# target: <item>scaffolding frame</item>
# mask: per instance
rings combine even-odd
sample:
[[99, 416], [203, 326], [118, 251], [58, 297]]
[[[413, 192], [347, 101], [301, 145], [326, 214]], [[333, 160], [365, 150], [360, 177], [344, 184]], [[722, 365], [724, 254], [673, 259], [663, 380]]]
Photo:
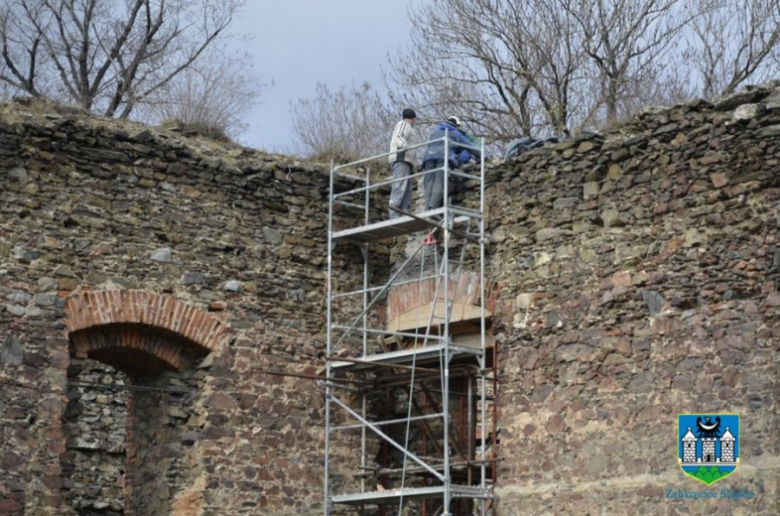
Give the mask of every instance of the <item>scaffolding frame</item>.
[[[370, 167], [366, 166], [364, 178], [342, 172], [391, 156], [390, 152], [337, 166], [332, 161], [329, 182], [326, 333], [324, 470], [324, 515], [329, 516], [336, 504], [356, 506], [379, 505], [381, 514], [385, 505], [398, 502], [399, 515], [405, 501], [422, 501], [425, 515], [430, 500], [440, 500], [440, 515], [450, 516], [454, 500], [464, 498], [478, 502], [480, 516], [488, 515], [487, 500], [492, 499], [492, 484], [495, 480], [495, 460], [487, 457], [488, 402], [493, 403], [492, 430], [494, 450], [496, 429], [495, 413], [496, 375], [488, 366], [489, 359], [496, 368], [495, 346], [490, 357], [487, 345], [485, 263], [485, 146], [483, 138], [479, 146], [457, 145], [480, 153], [479, 176], [450, 169], [448, 157], [451, 143], [447, 130], [445, 136], [409, 147], [406, 152], [442, 141], [444, 158], [441, 166], [399, 178], [371, 183]], [[365, 474], [360, 475], [359, 491], [334, 494], [331, 484], [331, 441], [336, 432], [360, 430], [359, 470], [364, 473], [372, 468], [365, 463], [368, 433], [376, 435], [387, 450], [389, 445], [402, 454], [401, 484], [398, 488], [367, 491]], [[425, 332], [379, 330], [368, 326], [369, 313], [390, 288], [431, 280], [436, 286]], [[452, 276], [450, 244], [456, 249], [460, 239], [463, 245], [456, 273], [460, 277], [467, 245], [478, 245], [479, 319], [479, 347], [453, 344], [450, 323], [459, 281], [455, 281], [455, 292], [450, 291]], [[438, 172], [443, 172], [443, 207], [414, 214], [398, 210], [400, 217], [371, 223], [371, 193], [400, 181], [413, 181]], [[441, 266], [436, 252], [433, 274], [423, 274], [425, 247], [421, 244], [381, 286], [370, 286], [370, 245], [375, 242], [428, 229], [443, 239]], [[371, 421], [367, 411], [368, 388], [355, 389], [359, 394], [359, 407], [353, 407], [335, 393], [347, 373], [356, 375], [375, 374], [379, 371], [402, 371], [388, 381], [373, 383], [377, 389], [404, 386], [408, 394], [407, 417]], [[335, 246], [341, 240], [359, 245], [363, 260], [362, 289], [334, 293], [333, 282], [333, 257]], [[451, 383], [459, 378], [465, 378], [469, 391], [456, 393], [462, 407], [468, 402], [467, 454], [460, 450], [452, 428]], [[479, 211], [450, 204], [450, 175], [479, 183]], [[334, 208], [336, 204], [363, 211], [362, 225], [337, 231], [334, 227]], [[414, 340], [412, 347], [399, 350], [382, 349], [381, 353], [368, 353], [369, 335]], [[361, 296], [362, 311], [347, 324], [337, 322], [334, 301]], [[362, 354], [355, 356], [336, 355], [349, 336], [358, 336], [362, 342]], [[411, 449], [409, 440], [412, 423], [423, 425], [422, 456]], [[420, 278], [396, 281], [402, 273], [409, 270], [421, 249]], [[406, 424], [405, 439], [400, 444], [382, 429], [397, 424]], [[340, 192], [334, 190], [336, 177], [346, 177], [363, 186]], [[464, 466], [468, 468], [467, 483], [453, 481], [453, 471]], [[335, 425], [332, 420], [337, 409], [350, 418], [350, 424]], [[425, 475], [422, 486], [406, 486], [407, 478], [420, 473]], [[432, 420], [441, 422], [441, 438], [437, 441], [429, 424]], [[481, 449], [477, 458], [474, 429], [480, 428]], [[429, 445], [441, 452], [441, 458], [427, 457]], [[436, 303], [444, 303], [443, 316], [435, 316]], [[434, 389], [424, 383], [437, 378], [441, 387]], [[415, 399], [415, 393], [423, 393], [423, 406]], [[479, 469], [479, 479], [472, 479], [474, 465]], [[453, 459], [453, 448], [466, 461]], [[488, 400], [487, 387], [490, 382], [493, 393]], [[434, 408], [433, 414], [424, 412], [429, 405]], [[470, 232], [473, 223], [477, 225], [478, 232]], [[358, 384], [372, 383], [357, 379]], [[362, 195], [362, 204], [355, 199]], [[406, 467], [411, 461], [416, 467]]]

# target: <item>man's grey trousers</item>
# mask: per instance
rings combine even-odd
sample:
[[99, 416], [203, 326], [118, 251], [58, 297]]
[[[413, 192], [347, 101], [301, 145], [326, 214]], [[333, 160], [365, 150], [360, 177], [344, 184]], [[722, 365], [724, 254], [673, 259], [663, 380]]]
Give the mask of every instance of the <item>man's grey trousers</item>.
[[[395, 207], [406, 212], [409, 212], [411, 205], [412, 190], [411, 185], [411, 181], [408, 177], [412, 174], [412, 164], [402, 161], [397, 161], [391, 164], [392, 176], [393, 180], [405, 177], [408, 179], [392, 183], [389, 204], [391, 207]], [[398, 212], [391, 210], [388, 217], [392, 219], [401, 216]]]

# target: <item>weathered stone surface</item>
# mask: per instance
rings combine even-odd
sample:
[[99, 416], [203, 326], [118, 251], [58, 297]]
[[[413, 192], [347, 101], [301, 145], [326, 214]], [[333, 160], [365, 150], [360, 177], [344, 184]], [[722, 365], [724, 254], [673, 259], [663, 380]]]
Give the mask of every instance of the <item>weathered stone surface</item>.
[[556, 228], [545, 228], [536, 232], [536, 239], [540, 242], [548, 240], [553, 239], [563, 234], [563, 230]]
[[274, 244], [278, 244], [282, 242], [282, 236], [281, 232], [273, 228], [267, 227], [263, 227], [262, 232], [265, 239], [270, 243]]
[[756, 135], [760, 138], [771, 138], [775, 137], [780, 136], [780, 124], [775, 124], [764, 127], [758, 131], [757, 131]]
[[18, 316], [22, 316], [25, 315], [26, 311], [25, 307], [20, 305], [6, 305], [5, 307], [6, 311], [12, 315]]
[[7, 170], [7, 176], [9, 180], [18, 182], [23, 183], [27, 182], [29, 176], [28, 175], [27, 170], [21, 167], [13, 167]]
[[167, 263], [172, 262], [172, 252], [170, 248], [163, 248], [154, 252], [151, 256], [151, 260], [159, 262]]
[[0, 345], [0, 364], [6, 366], [17, 366], [22, 364], [24, 353], [22, 343], [11, 335], [8, 335]]
[[608, 169], [607, 177], [612, 180], [616, 180], [620, 179], [623, 175], [623, 171], [619, 164], [615, 163], [611, 163]]
[[12, 303], [17, 304], [24, 305], [31, 301], [33, 297], [30, 293], [26, 292], [12, 292], [6, 296], [8, 300]]
[[721, 188], [727, 185], [729, 181], [727, 174], [722, 172], [720, 173], [714, 173], [709, 176], [715, 188]]
[[[491, 244], [490, 258], [505, 310], [492, 324], [501, 346], [501, 455], [506, 457], [499, 471], [499, 514], [662, 514], [726, 512], [769, 515], [779, 511], [776, 464], [780, 456], [774, 431], [779, 418], [765, 400], [776, 398], [778, 384], [776, 364], [780, 356], [780, 235], [777, 231], [780, 202], [776, 171], [780, 163], [780, 136], [771, 110], [751, 109], [751, 117], [734, 124], [732, 110], [744, 104], [763, 104], [773, 90], [757, 89], [690, 110], [661, 110], [644, 114], [631, 128], [602, 135], [608, 143], [589, 152], [565, 154], [565, 148], [543, 148], [538, 166], [526, 160], [523, 167], [505, 166], [492, 173], [489, 228], [511, 227], [513, 234], [536, 234], [541, 229], [555, 238], [506, 239]], [[730, 487], [751, 491], [755, 496], [721, 507], [699, 500], [686, 500], [685, 507], [664, 497], [665, 489], [701, 489], [687, 480], [676, 464], [676, 417], [679, 412], [741, 412], [743, 439], [752, 434], [752, 447], [744, 446], [741, 468], [728, 482]], [[569, 197], [579, 191], [582, 201], [572, 208], [575, 221], [560, 216], [562, 205], [543, 200]], [[601, 161], [607, 167], [605, 177], [596, 177], [577, 168], [580, 163]], [[556, 256], [542, 266], [548, 274], [540, 274], [527, 257]], [[550, 177], [547, 168], [568, 166], [571, 172]], [[536, 201], [531, 212], [520, 198], [532, 194]]]
[[762, 102], [767, 109], [776, 109], [780, 108], [780, 88], [775, 88], [771, 90], [769, 95], [762, 99]]
[[641, 295], [644, 302], [646, 303], [647, 307], [652, 315], [656, 315], [660, 313], [664, 306], [667, 301], [657, 291], [649, 290], [642, 290]]
[[224, 290], [230, 292], [239, 292], [241, 289], [241, 284], [239, 281], [235, 280], [231, 280], [227, 282], [226, 282], [223, 287]]
[[748, 120], [754, 118], [758, 114], [759, 106], [758, 104], [743, 104], [735, 109], [734, 114], [734, 120]]
[[205, 274], [201, 272], [186, 272], [182, 279], [182, 285], [199, 285], [203, 283], [205, 278]]
[[[311, 376], [321, 374], [324, 339], [327, 167], [83, 115], [44, 115], [11, 106], [0, 108], [0, 169], [0, 430], [0, 510], [39, 514], [207, 514], [322, 514], [322, 480], [323, 400], [309, 380], [268, 374], [280, 370]], [[696, 499], [683, 507], [691, 513], [778, 515], [776, 411], [780, 264], [777, 169], [780, 159], [776, 112], [768, 105], [772, 91], [758, 88], [724, 101], [648, 111], [620, 129], [539, 149], [488, 173], [489, 233], [489, 276], [496, 279], [499, 299], [490, 329], [499, 344], [500, 465], [497, 470], [498, 514], [677, 514], [679, 507], [660, 497], [658, 488], [691, 486], [676, 465], [675, 417], [680, 412], [742, 412], [742, 465], [729, 486], [753, 490], [755, 499], [714, 506]], [[148, 374], [129, 377], [92, 361], [75, 375], [77, 334], [68, 333], [62, 299], [89, 291], [101, 293], [95, 309], [111, 321], [138, 307], [118, 306], [113, 291], [130, 289], [169, 296], [194, 308], [172, 315], [170, 324], [197, 325], [198, 317], [213, 316], [236, 332], [213, 350], [199, 349], [190, 340], [162, 343], [172, 335], [143, 325], [145, 349], [185, 350], [180, 368], [151, 369], [152, 360], [115, 347], [124, 328], [82, 328], [107, 346], [90, 348], [95, 358], [127, 365], [136, 360]], [[361, 257], [354, 247], [339, 244], [334, 251], [334, 283], [341, 292], [362, 287]], [[353, 457], [360, 444], [347, 434], [331, 441], [335, 487], [357, 486], [356, 471], [341, 466], [343, 457]], [[372, 263], [372, 285], [386, 280], [398, 247], [383, 246]], [[767, 105], [748, 120], [735, 124], [732, 110], [745, 103]], [[378, 464], [379, 441], [369, 441], [368, 463]], [[336, 213], [339, 228], [355, 221], [353, 213]], [[162, 307], [141, 304], [151, 321]], [[9, 177], [13, 167], [24, 167], [26, 180]], [[408, 407], [396, 391], [389, 406]], [[170, 251], [162, 261], [150, 259], [163, 248]], [[463, 204], [475, 206], [468, 188]], [[148, 390], [122, 389], [129, 382]], [[379, 327], [379, 309], [370, 322]], [[223, 288], [235, 280], [240, 290]]]
[[594, 181], [590, 181], [585, 183], [584, 182], [583, 191], [583, 195], [586, 200], [598, 196], [600, 189], [599, 183]]
[[[0, 499], [5, 506], [31, 514], [173, 514], [175, 508], [200, 507], [225, 515], [322, 513], [321, 492], [310, 487], [322, 481], [322, 398], [309, 381], [266, 375], [265, 370], [287, 369], [314, 376], [324, 344], [323, 302], [326, 261], [328, 166], [301, 162], [227, 144], [186, 138], [133, 124], [72, 113], [50, 115], [11, 104], [0, 108], [0, 203], [0, 458], [9, 450], [22, 458], [20, 465], [0, 474]], [[91, 306], [107, 320], [120, 320], [135, 309], [138, 328], [111, 324], [111, 331], [85, 327], [93, 358], [148, 374], [127, 376], [94, 363], [68, 378], [68, 363], [83, 359], [68, 354], [80, 340], [67, 332], [65, 299], [88, 292], [99, 293]], [[184, 357], [200, 334], [172, 345], [152, 341], [188, 328], [198, 328], [206, 314], [239, 331], [209, 356]], [[116, 290], [149, 293], [173, 298], [193, 309], [170, 314], [165, 333], [149, 324], [166, 311], [163, 305], [117, 303]], [[146, 355], [133, 355], [128, 346], [111, 347], [132, 329], [140, 349], [182, 355], [175, 375]], [[362, 282], [353, 254], [339, 251], [333, 262], [340, 288], [358, 289]], [[372, 269], [378, 282], [389, 272], [386, 247]], [[245, 468], [258, 468], [265, 478], [247, 481]], [[351, 222], [353, 213], [336, 213], [336, 224]], [[119, 381], [153, 389], [122, 391]], [[333, 447], [336, 455], [354, 449], [354, 442]], [[214, 394], [233, 400], [204, 404]], [[340, 482], [355, 482], [345, 471]]]

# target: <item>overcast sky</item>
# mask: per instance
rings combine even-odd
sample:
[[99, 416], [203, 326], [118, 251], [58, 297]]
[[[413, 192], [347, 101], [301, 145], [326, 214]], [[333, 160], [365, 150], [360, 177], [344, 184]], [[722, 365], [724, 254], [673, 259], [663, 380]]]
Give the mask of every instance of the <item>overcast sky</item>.
[[247, 116], [251, 127], [241, 139], [241, 143], [256, 148], [282, 151], [291, 146], [293, 141], [289, 109], [290, 103], [302, 97], [313, 97], [317, 82], [325, 82], [332, 90], [344, 85], [359, 84], [366, 80], [380, 87], [381, 68], [387, 61], [387, 53], [395, 51], [408, 40], [410, 24], [406, 13], [411, 0], [249, 0], [241, 17], [235, 23], [235, 32], [252, 34], [253, 40], [247, 45], [256, 59], [255, 69], [266, 81], [275, 83], [266, 93], [261, 104]]

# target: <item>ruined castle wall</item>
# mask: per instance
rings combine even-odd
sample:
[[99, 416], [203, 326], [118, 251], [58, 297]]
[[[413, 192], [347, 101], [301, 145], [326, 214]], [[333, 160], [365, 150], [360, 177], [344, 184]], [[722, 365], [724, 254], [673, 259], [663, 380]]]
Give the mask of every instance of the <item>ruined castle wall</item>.
[[[495, 328], [501, 347], [500, 391], [501, 465], [499, 477], [500, 514], [779, 514], [780, 445], [778, 412], [780, 331], [780, 89], [752, 89], [729, 99], [647, 113], [625, 127], [532, 151], [490, 173], [491, 259], [503, 306]], [[668, 489], [704, 490], [707, 486], [687, 476], [677, 467], [677, 413], [727, 412], [741, 414], [741, 461], [736, 474], [708, 488], [752, 491], [752, 499], [677, 500], [665, 498]]]
[[[324, 336], [328, 173], [321, 167], [207, 140], [189, 139], [136, 125], [102, 120], [81, 114], [41, 112], [35, 106], [15, 105], [0, 108], [0, 514], [68, 514], [88, 506], [112, 507], [128, 485], [116, 487], [117, 466], [107, 459], [103, 476], [92, 468], [89, 450], [80, 450], [71, 432], [80, 415], [73, 414], [87, 389], [68, 388], [67, 371], [73, 349], [66, 328], [65, 301], [73, 292], [135, 290], [173, 297], [225, 322], [232, 335], [204, 361], [192, 363], [184, 377], [153, 384], [197, 390], [196, 407], [170, 396], [166, 413], [159, 412], [164, 394], [110, 391], [100, 404], [117, 406], [114, 415], [82, 414], [96, 425], [83, 435], [117, 433], [114, 418], [128, 417], [127, 430], [143, 441], [113, 452], [133, 454], [138, 474], [154, 476], [157, 464], [165, 464], [167, 501], [156, 506], [180, 514], [319, 514], [321, 510], [323, 415], [322, 392], [309, 380], [270, 375], [267, 371], [286, 371], [314, 375], [321, 372]], [[363, 277], [356, 270], [361, 261], [357, 248], [344, 247], [334, 263], [337, 282], [344, 288]], [[124, 514], [152, 514], [156, 509], [128, 507]], [[123, 394], [130, 402], [113, 403]], [[166, 448], [154, 447], [164, 436]]]
[[[777, 514], [779, 456], [777, 432], [780, 243], [778, 239], [780, 124], [778, 93], [756, 90], [716, 105], [701, 104], [651, 113], [615, 131], [541, 148], [489, 171], [490, 262], [500, 299], [492, 330], [500, 344], [500, 458], [497, 514], [667, 514], [686, 513]], [[149, 463], [128, 462], [142, 475], [151, 475], [158, 460], [171, 472], [167, 499], [149, 500], [155, 506], [122, 509], [128, 514], [161, 509], [176, 514], [322, 514], [323, 395], [311, 381], [267, 374], [279, 370], [313, 375], [321, 372], [324, 341], [327, 179], [322, 167], [236, 147], [77, 114], [42, 114], [32, 107], [16, 105], [0, 108], [0, 514], [75, 514], [77, 503], [105, 503], [101, 497], [119, 470], [116, 459], [79, 458], [68, 407], [85, 404], [84, 417], [94, 419], [102, 409], [83, 397], [90, 389], [69, 389], [68, 370], [74, 350], [66, 326], [65, 300], [85, 291], [143, 291], [176, 298], [227, 324], [231, 335], [208, 355], [181, 366], [180, 377], [166, 373], [136, 384], [186, 389], [196, 397], [116, 391], [99, 400], [118, 407], [82, 437], [109, 436], [97, 453], [152, 454]], [[676, 416], [677, 412], [741, 412], [741, 464], [736, 474], [714, 486], [755, 492], [753, 500], [672, 501], [664, 498], [665, 488], [702, 488], [676, 466]], [[363, 279], [358, 249], [339, 244], [334, 265], [336, 287], [345, 292]], [[109, 444], [118, 431], [112, 416], [127, 418], [126, 431], [136, 436], [123, 451]], [[74, 484], [72, 471], [89, 472], [95, 459], [107, 470], [76, 476], [98, 484], [97, 494]], [[354, 444], [347, 440], [333, 446], [334, 457], [354, 452]], [[373, 282], [379, 284], [390, 266], [376, 259]], [[133, 500], [133, 476], [124, 480], [122, 499]], [[158, 432], [166, 439], [164, 448], [137, 441], [155, 441]], [[338, 212], [339, 224], [362, 214]]]

